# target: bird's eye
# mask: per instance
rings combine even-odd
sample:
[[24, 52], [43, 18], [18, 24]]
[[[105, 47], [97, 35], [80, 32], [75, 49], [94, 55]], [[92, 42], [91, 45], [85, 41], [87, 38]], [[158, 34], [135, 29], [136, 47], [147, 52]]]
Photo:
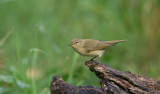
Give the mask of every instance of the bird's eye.
[[76, 45], [78, 42], [75, 42]]

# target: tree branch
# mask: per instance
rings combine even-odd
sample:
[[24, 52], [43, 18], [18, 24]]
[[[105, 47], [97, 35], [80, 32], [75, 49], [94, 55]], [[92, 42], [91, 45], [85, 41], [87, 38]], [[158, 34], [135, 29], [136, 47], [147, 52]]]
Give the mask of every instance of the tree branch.
[[130, 71], [124, 72], [118, 71], [102, 63], [95, 61], [86, 61], [85, 64], [89, 67], [90, 71], [94, 72], [99, 79], [101, 79], [101, 88], [97, 88], [92, 86], [73, 86], [63, 81], [63, 79], [59, 76], [54, 76], [51, 84], [50, 91], [51, 89], [51, 94], [160, 94], [160, 81], [156, 80], [155, 79], [146, 77], [131, 73]]

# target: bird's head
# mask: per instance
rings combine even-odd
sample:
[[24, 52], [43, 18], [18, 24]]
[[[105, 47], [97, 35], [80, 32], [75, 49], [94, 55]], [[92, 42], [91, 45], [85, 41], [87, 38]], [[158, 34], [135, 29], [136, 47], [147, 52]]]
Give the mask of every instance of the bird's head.
[[69, 45], [70, 46], [74, 48], [77, 48], [82, 46], [82, 41], [84, 40], [80, 39], [73, 39]]

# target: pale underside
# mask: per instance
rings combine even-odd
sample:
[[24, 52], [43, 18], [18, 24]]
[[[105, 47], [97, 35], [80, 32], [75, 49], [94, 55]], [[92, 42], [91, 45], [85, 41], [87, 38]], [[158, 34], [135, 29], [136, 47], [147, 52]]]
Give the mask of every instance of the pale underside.
[[102, 57], [103, 53], [104, 55], [105, 50], [97, 50], [88, 52], [87, 53], [85, 49], [76, 49], [75, 51], [84, 56], [88, 56], [93, 57], [95, 56]]

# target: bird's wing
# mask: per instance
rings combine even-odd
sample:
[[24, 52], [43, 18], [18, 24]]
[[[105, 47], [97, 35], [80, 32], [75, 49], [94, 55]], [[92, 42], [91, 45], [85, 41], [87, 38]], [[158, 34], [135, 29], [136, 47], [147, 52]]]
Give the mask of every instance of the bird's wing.
[[113, 46], [103, 41], [96, 40], [92, 41], [94, 40], [87, 40], [87, 42], [84, 42], [83, 47], [87, 53], [88, 52], [98, 50], [102, 50], [108, 47]]

